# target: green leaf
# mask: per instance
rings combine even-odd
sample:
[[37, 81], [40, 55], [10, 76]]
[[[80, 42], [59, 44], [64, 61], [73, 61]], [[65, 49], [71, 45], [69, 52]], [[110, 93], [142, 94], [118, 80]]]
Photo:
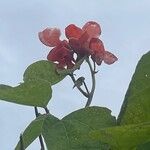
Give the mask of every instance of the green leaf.
[[0, 85], [0, 99], [6, 101], [15, 103], [20, 104], [26, 105], [33, 106], [45, 107], [48, 103], [52, 95], [52, 91], [50, 86], [47, 82], [43, 82], [36, 80], [38, 81], [29, 80], [31, 81], [26, 81], [25, 83], [21, 83], [19, 86], [13, 87], [5, 85]]
[[52, 127], [51, 124], [48, 120], [45, 120], [45, 122], [43, 126], [43, 131], [42, 133], [43, 135], [48, 149], [57, 150], [76, 150], [74, 149], [81, 150], [97, 150], [102, 149], [106, 150], [109, 146], [105, 143], [97, 142], [93, 141], [88, 137], [88, 133], [91, 131], [105, 127], [115, 126], [116, 122], [115, 117], [112, 117], [109, 110], [105, 108], [95, 107], [91, 107], [83, 109], [74, 112], [65, 117], [60, 121], [56, 122]]
[[147, 142], [141, 145], [137, 146], [136, 150], [150, 150], [150, 141], [148, 142]]
[[[136, 149], [136, 147], [140, 148], [141, 145], [148, 146], [148, 142], [150, 141], [150, 122], [134, 125], [116, 126], [116, 122], [115, 118], [111, 115], [109, 110], [105, 108], [95, 107], [90, 107], [83, 109], [79, 110], [72, 113], [60, 120], [49, 114], [40, 116], [31, 123], [23, 133], [23, 139], [25, 148], [29, 146], [40, 134], [42, 134], [46, 143], [48, 150], [111, 150], [121, 150]], [[19, 150], [19, 142], [15, 150]]]
[[63, 79], [64, 79], [65, 76], [63, 75], [58, 74], [56, 70], [56, 64], [53, 63], [49, 61], [43, 60], [36, 62], [30, 65], [26, 70], [24, 74], [24, 81], [27, 81], [31, 79], [38, 80], [43, 80], [48, 82], [52, 85], [53, 85], [59, 82]]
[[129, 125], [113, 127], [108, 128], [104, 128], [100, 130], [95, 131], [90, 133], [92, 138], [98, 141], [104, 142], [108, 143], [111, 147], [111, 150], [126, 150], [135, 149], [137, 146], [138, 145], [142, 144], [148, 141], [150, 141], [150, 122], [148, 123], [133, 125]]
[[150, 52], [149, 52], [143, 56], [139, 62], [136, 68], [136, 70], [133, 76], [130, 84], [126, 94], [125, 99], [122, 106], [121, 111], [118, 118], [118, 124], [122, 125], [129, 124], [134, 124], [139, 123], [146, 122], [150, 120]]
[[[45, 120], [48, 120], [49, 122], [49, 128], [54, 123], [58, 121], [58, 119], [53, 116], [49, 114], [50, 115], [42, 115], [40, 116], [30, 123], [30, 124], [25, 130], [23, 133], [22, 137], [23, 139], [24, 148], [27, 148], [38, 136], [42, 133], [43, 125], [45, 122]], [[15, 149], [16, 150], [20, 150], [20, 143], [19, 141]]]

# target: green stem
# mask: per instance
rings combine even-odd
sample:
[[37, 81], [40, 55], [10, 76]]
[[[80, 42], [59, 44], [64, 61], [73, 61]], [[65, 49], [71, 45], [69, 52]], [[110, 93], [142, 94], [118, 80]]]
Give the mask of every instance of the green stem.
[[20, 134], [20, 150], [25, 150], [24, 145], [23, 138], [22, 134]]
[[50, 113], [48, 108], [47, 107], [44, 108], [47, 115], [48, 114]]
[[[41, 150], [45, 150], [44, 145], [43, 139], [41, 134], [40, 136], [39, 134], [39, 141], [41, 146]], [[35, 111], [35, 114], [37, 118], [39, 115], [37, 107], [34, 107]]]
[[91, 74], [92, 80], [92, 88], [90, 93], [89, 93], [87, 102], [85, 106], [85, 107], [89, 107], [92, 101], [93, 96], [95, 89], [96, 84], [95, 77], [95, 67], [94, 65], [94, 69], [93, 69], [91, 64], [88, 57], [87, 59], [86, 59], [86, 60], [89, 66]]
[[83, 83], [88, 95], [90, 94], [90, 93], [86, 84], [85, 81]]

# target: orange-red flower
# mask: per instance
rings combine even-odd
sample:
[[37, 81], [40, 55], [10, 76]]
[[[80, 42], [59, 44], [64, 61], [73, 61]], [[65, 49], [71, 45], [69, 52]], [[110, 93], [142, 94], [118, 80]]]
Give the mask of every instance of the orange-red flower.
[[99, 24], [93, 21], [88, 21], [82, 28], [82, 29], [73, 24], [70, 24], [70, 25], [66, 27], [65, 32], [66, 36], [69, 40], [69, 43], [74, 52], [80, 57], [82, 57], [86, 55], [91, 55], [92, 60], [98, 64], [96, 65], [100, 65], [102, 62], [103, 61], [107, 64], [111, 64], [115, 62], [117, 59], [117, 57], [109, 52], [105, 50], [103, 43], [99, 38], [99, 37], [101, 34], [101, 28]]
[[115, 62], [118, 58], [113, 54], [105, 50], [103, 42], [99, 39], [99, 38], [101, 34], [101, 28], [99, 24], [93, 21], [89, 21], [81, 28], [80, 28], [73, 24], [71, 24], [65, 28], [65, 34], [68, 40], [69, 41], [64, 40], [62, 41], [60, 40], [60, 36], [61, 34], [59, 29], [55, 28], [47, 28], [41, 32], [39, 34], [39, 38], [41, 42], [47, 46], [51, 47], [55, 47], [48, 53], [47, 59], [54, 62], [56, 61], [57, 62], [59, 67], [63, 68], [67, 66], [67, 68], [70, 68], [74, 66], [75, 61], [73, 57], [73, 53], [76, 53], [78, 57], [76, 58], [78, 59], [86, 55], [91, 57], [93, 61], [97, 63], [97, 65], [100, 65], [103, 61], [107, 64], [111, 64]]
[[47, 57], [48, 60], [51, 61], [56, 62], [58, 63], [58, 67], [61, 68], [67, 67], [68, 68], [72, 68], [74, 65], [73, 52], [70, 47], [67, 41], [65, 40], [61, 41], [60, 38], [60, 34], [61, 36], [60, 30], [56, 28], [47, 28], [41, 32], [39, 32], [39, 38], [41, 42], [47, 46], [52, 47], [54, 47], [49, 53]]
[[81, 57], [85, 55], [89, 55], [93, 52], [92, 51], [89, 47], [90, 40], [93, 38], [95, 38], [99, 37], [101, 33], [101, 29], [99, 25], [99, 24], [95, 23], [97, 22], [89, 21], [91, 22], [88, 22], [84, 25], [82, 29], [73, 24], [71, 24], [65, 28], [65, 32], [66, 36], [69, 40], [69, 43], [71, 47], [74, 51], [75, 52]]

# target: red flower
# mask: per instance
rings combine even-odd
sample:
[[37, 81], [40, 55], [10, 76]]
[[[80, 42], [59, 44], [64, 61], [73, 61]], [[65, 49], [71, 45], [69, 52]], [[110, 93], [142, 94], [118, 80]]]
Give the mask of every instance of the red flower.
[[63, 40], [65, 41], [60, 41], [60, 30], [56, 28], [47, 28], [41, 32], [39, 32], [39, 38], [41, 42], [47, 46], [52, 47], [54, 47], [49, 53], [47, 57], [48, 60], [51, 61], [56, 62], [58, 63], [58, 67], [61, 68], [67, 67], [68, 68], [72, 68], [74, 65], [73, 52], [70, 47], [67, 41]]
[[101, 29], [99, 24], [93, 21], [88, 21], [82, 28], [82, 29], [73, 24], [71, 24], [65, 28], [65, 32], [67, 39], [68, 37], [69, 42], [65, 41], [67, 40], [62, 41], [60, 40], [60, 36], [61, 34], [59, 29], [55, 28], [47, 28], [41, 32], [39, 34], [39, 38], [41, 42], [47, 46], [52, 47], [54, 47], [49, 53], [47, 57], [48, 60], [55, 62], [57, 62], [59, 67], [63, 68], [67, 66], [67, 68], [72, 68], [74, 65], [75, 59], [74, 61], [73, 55], [74, 51], [77, 55], [77, 60], [86, 55], [91, 57], [93, 61], [97, 63], [97, 65], [100, 65], [103, 61], [107, 64], [111, 64], [115, 62], [117, 59], [117, 57], [111, 53], [105, 50], [103, 43], [99, 38], [99, 37], [101, 33]]
[[[117, 59], [117, 58], [114, 54], [110, 55], [111, 53], [106, 51], [105, 50], [104, 46], [101, 40], [99, 39], [98, 39], [101, 33], [101, 29], [99, 24], [95, 22], [91, 21], [89, 22], [87, 22], [82, 28], [82, 29], [78, 27], [73, 24], [70, 24], [70, 25], [66, 27], [65, 32], [66, 36], [69, 40], [69, 43], [74, 52], [80, 57], [82, 57], [86, 55], [91, 55], [92, 60], [96, 62], [98, 66], [99, 65], [102, 63], [103, 60], [106, 64], [110, 64], [114, 63]], [[109, 55], [107, 54], [109, 53]]]
[[70, 25], [66, 27], [65, 32], [66, 36], [69, 40], [69, 43], [72, 48], [78, 55], [82, 56], [86, 55], [90, 55], [91, 53], [91, 49], [89, 47], [89, 42], [91, 39], [96, 37], [96, 38], [100, 36], [101, 32], [101, 28], [100, 28], [99, 24], [95, 23], [97, 22], [89, 21], [91, 22], [88, 22], [84, 25], [82, 29], [74, 25], [75, 24], [70, 24]]

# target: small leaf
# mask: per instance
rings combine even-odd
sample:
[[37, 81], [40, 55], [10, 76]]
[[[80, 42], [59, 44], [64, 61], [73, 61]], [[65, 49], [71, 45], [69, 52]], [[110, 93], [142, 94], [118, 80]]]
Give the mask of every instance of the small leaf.
[[24, 74], [24, 81], [27, 81], [31, 79], [38, 80], [43, 80], [48, 82], [52, 85], [53, 85], [59, 82], [64, 79], [65, 76], [63, 75], [58, 74], [56, 70], [56, 64], [53, 63], [49, 61], [43, 60], [36, 62], [30, 65], [26, 70]]
[[[30, 123], [30, 124], [25, 130], [22, 136], [22, 137], [24, 140], [24, 148], [27, 148], [38, 136], [42, 133], [43, 125], [46, 119], [47, 120], [48, 120], [50, 125], [49, 128], [52, 124], [53, 126], [53, 123], [58, 121], [58, 119], [53, 116], [49, 114], [50, 115], [42, 115], [40, 116]], [[19, 141], [15, 149], [16, 150], [20, 150], [20, 143]]]
[[74, 149], [81, 150], [88, 150], [86, 149], [93, 150], [98, 150], [101, 148], [105, 148], [104, 150], [109, 147], [106, 143], [92, 141], [91, 138], [88, 137], [88, 133], [93, 130], [98, 129], [105, 127], [108, 127], [116, 125], [116, 122], [115, 117], [112, 117], [109, 110], [105, 108], [95, 107], [88, 107], [90, 108], [85, 108], [74, 112], [70, 114], [64, 118], [60, 121], [56, 122], [52, 127], [47, 119], [43, 126], [43, 131], [42, 133], [43, 135], [48, 149], [59, 150], [76, 150]]
[[131, 125], [127, 125], [114, 127], [99, 129], [101, 130], [94, 131], [90, 133], [92, 138], [98, 141], [104, 142], [108, 143], [111, 147], [111, 150], [129, 150], [134, 148], [135, 149], [137, 145], [139, 145], [144, 143], [148, 141], [150, 141], [150, 123], [142, 123], [144, 124]]
[[73, 87], [73, 88], [82, 86], [84, 82], [85, 78], [83, 77], [79, 77], [75, 82], [74, 86]]
[[121, 111], [118, 118], [118, 124], [124, 125], [127, 124], [134, 124], [139, 123], [146, 122], [150, 120], [150, 80], [150, 51], [142, 57], [138, 64], [136, 68], [136, 70], [133, 76], [130, 84], [126, 94], [125, 99], [122, 106]]
[[33, 106], [45, 107], [48, 103], [52, 95], [52, 91], [50, 86], [47, 82], [35, 81], [31, 80], [21, 84], [20, 85], [15, 87], [11, 87], [6, 85], [0, 85], [0, 99], [6, 101], [15, 103], [20, 104], [26, 105]]

